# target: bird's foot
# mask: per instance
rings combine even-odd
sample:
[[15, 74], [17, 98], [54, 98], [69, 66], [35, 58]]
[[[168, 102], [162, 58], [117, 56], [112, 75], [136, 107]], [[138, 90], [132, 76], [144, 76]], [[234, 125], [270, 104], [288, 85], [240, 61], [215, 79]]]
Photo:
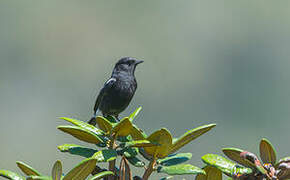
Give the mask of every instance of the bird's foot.
[[96, 117], [94, 116], [88, 121], [86, 122], [89, 124], [95, 126], [96, 124]]

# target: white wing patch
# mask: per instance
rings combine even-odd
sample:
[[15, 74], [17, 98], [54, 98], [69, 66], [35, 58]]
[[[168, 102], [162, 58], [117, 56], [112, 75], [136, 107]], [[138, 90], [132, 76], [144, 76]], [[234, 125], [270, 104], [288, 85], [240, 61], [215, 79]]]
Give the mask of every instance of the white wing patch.
[[117, 80], [114, 78], [110, 78], [110, 79], [106, 81], [105, 85], [115, 82]]

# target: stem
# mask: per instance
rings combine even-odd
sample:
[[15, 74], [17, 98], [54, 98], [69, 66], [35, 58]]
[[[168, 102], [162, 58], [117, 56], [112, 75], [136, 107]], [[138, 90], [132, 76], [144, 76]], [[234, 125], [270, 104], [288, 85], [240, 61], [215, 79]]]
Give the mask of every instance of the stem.
[[125, 163], [123, 158], [122, 158], [120, 163], [119, 172], [119, 180], [120, 180], [124, 179], [125, 180], [125, 171], [124, 163]]
[[130, 180], [132, 180], [132, 174], [128, 160], [124, 157], [125, 166], [128, 173], [129, 179]]
[[[109, 171], [110, 171], [114, 172], [114, 174], [115, 174], [115, 167], [116, 160], [113, 160], [109, 162]], [[109, 178], [109, 180], [114, 180], [115, 178], [115, 176], [116, 175], [114, 175], [110, 175]]]
[[142, 180], [147, 180], [152, 173], [154, 169], [155, 163], [156, 165], [156, 161], [154, 158], [151, 162], [150, 160], [150, 163], [144, 174], [142, 178], [144, 179]]
[[[116, 159], [115, 161], [115, 159], [111, 161], [109, 161], [109, 171], [112, 171], [115, 175], [112, 175], [108, 176], [108, 179], [110, 180], [114, 180], [116, 176], [115, 168]], [[109, 149], [116, 149], [116, 145], [115, 142], [116, 138], [114, 137], [112, 137], [109, 145]]]

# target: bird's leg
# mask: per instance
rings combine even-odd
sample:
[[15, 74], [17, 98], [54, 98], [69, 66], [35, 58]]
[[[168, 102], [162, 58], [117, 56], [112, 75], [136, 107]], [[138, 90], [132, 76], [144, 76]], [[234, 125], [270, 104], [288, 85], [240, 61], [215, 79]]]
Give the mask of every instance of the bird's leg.
[[96, 117], [94, 116], [89, 120], [88, 119], [87, 123], [94, 126], [96, 125]]
[[95, 126], [96, 124], [96, 120], [97, 112], [99, 111], [95, 111], [91, 119], [87, 121], [87, 123], [92, 125]]

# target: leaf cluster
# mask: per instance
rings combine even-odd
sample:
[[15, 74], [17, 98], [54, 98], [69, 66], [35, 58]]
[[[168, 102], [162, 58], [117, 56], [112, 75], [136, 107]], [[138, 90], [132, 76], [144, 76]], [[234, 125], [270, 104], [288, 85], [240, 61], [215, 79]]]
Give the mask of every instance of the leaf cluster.
[[[55, 162], [51, 171], [51, 176], [48, 176], [44, 175], [30, 166], [20, 161], [15, 162], [17, 165], [25, 175], [25, 176], [20, 175], [11, 171], [5, 170], [0, 170], [0, 176], [4, 177], [11, 180], [60, 180], [85, 179], [90, 175], [92, 171], [95, 167], [97, 160], [93, 157], [84, 160], [76, 166], [65, 175], [63, 175], [62, 166], [62, 164], [59, 160]], [[96, 180], [113, 174], [113, 172], [109, 171], [106, 171], [99, 173], [89, 178], [89, 180]]]
[[[98, 116], [95, 120], [97, 127], [76, 119], [62, 117], [62, 119], [73, 124], [73, 126], [69, 125], [59, 126], [58, 129], [82, 141], [96, 145], [96, 148], [92, 148], [73, 144], [64, 144], [57, 147], [62, 152], [66, 152], [74, 155], [78, 155], [87, 158], [94, 156], [97, 160], [97, 163], [105, 162], [109, 163], [108, 169], [103, 169], [98, 166], [95, 167], [95, 172], [105, 171], [104, 170], [113, 172], [115, 176], [109, 176], [108, 179], [133, 179], [130, 165], [140, 168], [146, 168], [142, 177], [145, 180], [148, 179], [152, 172], [163, 173], [170, 175], [199, 174], [205, 174], [204, 170], [190, 164], [183, 164], [192, 157], [191, 153], [176, 153], [179, 149], [213, 128], [216, 124], [210, 124], [193, 129], [187, 132], [179, 138], [173, 138], [171, 133], [166, 128], [162, 128], [148, 135], [134, 124], [133, 121], [141, 110], [141, 106], [127, 117], [126, 117], [119, 121], [115, 120], [112, 116], [106, 117]], [[120, 159], [120, 165], [117, 167], [115, 163], [118, 156]], [[141, 178], [138, 175], [133, 178]]]
[[[222, 172], [233, 179], [250, 180], [285, 180], [290, 178], [290, 157], [286, 157], [281, 159], [277, 161], [276, 157], [276, 152], [272, 144], [267, 139], [263, 138], [260, 142], [259, 146], [260, 154], [260, 159], [253, 153], [236, 148], [226, 148], [222, 149], [223, 153], [232, 160], [229, 160], [221, 156], [214, 154], [207, 154], [202, 157], [203, 162], [207, 164], [207, 165], [204, 169], [207, 175], [198, 175], [195, 180], [210, 180], [209, 176], [214, 173], [216, 177], [219, 177], [215, 180], [222, 180]], [[230, 161], [233, 160], [234, 162]]]
[[[217, 125], [214, 124], [204, 125], [188, 131], [178, 138], [174, 138], [172, 134], [165, 128], [159, 129], [148, 135], [141, 129], [136, 126], [133, 122], [141, 110], [141, 106], [133, 112], [133, 113], [119, 121], [112, 117], [105, 117], [99, 116], [94, 119], [95, 125], [89, 124], [80, 120], [64, 117], [60, 118], [72, 124], [73, 125], [64, 125], [56, 127], [61, 131], [71, 135], [79, 140], [95, 145], [95, 148], [73, 144], [65, 144], [58, 146], [58, 150], [62, 152], [80, 156], [85, 159], [66, 174], [62, 171], [62, 162], [56, 161], [52, 168], [50, 176], [44, 175], [28, 165], [20, 161], [15, 162], [24, 174], [22, 175], [6, 170], [0, 170], [0, 176], [13, 180], [83, 180], [87, 179], [92, 180], [102, 179], [107, 180], [147, 180], [153, 172], [168, 174], [162, 180], [170, 179], [174, 175], [196, 175], [195, 180], [221, 180], [224, 173], [229, 179], [242, 180], [285, 180], [290, 179], [290, 157], [286, 157], [277, 161], [276, 151], [270, 141], [264, 138], [260, 142], [259, 146], [260, 154], [260, 158], [253, 153], [236, 148], [223, 148], [222, 151], [229, 159], [216, 154], [207, 154], [202, 157], [202, 161], [207, 165], [202, 168], [186, 163], [192, 157], [192, 153], [177, 153], [182, 147], [209, 131]], [[132, 175], [131, 166], [138, 168], [144, 168], [144, 172], [142, 176]], [[107, 169], [99, 167], [99, 163], [108, 163]], [[116, 159], [119, 159], [120, 164], [116, 165]]]

